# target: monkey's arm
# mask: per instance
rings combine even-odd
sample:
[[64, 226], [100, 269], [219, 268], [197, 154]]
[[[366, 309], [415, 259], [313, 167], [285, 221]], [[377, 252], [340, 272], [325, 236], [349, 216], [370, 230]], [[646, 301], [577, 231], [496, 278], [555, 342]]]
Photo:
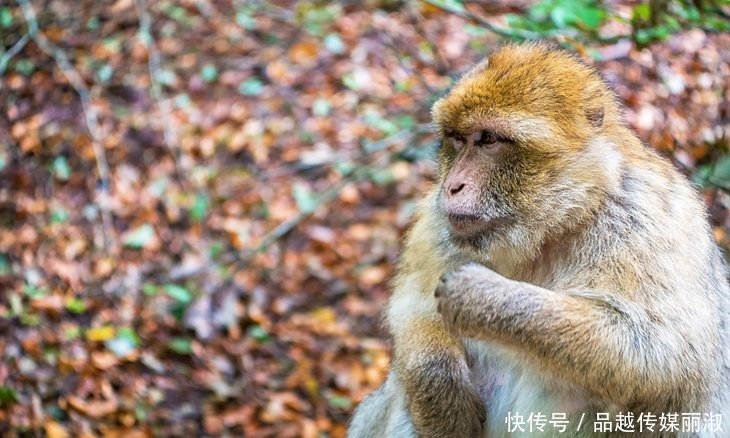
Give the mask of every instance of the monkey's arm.
[[508, 279], [480, 265], [470, 263], [444, 276], [436, 290], [439, 311], [448, 327], [458, 335], [502, 343], [525, 353], [540, 363], [542, 367], [575, 383], [597, 396], [618, 403], [649, 399], [686, 381], [698, 378], [698, 370], [689, 365], [692, 349], [679, 333], [662, 332], [662, 337], [652, 336], [653, 328], [645, 311], [637, 305], [608, 294], [589, 293], [571, 294], [553, 291], [530, 284]]
[[431, 240], [434, 234], [429, 223], [433, 218], [423, 214], [417, 222], [409, 235], [394, 284], [394, 292], [388, 306], [387, 319], [394, 341], [393, 371], [400, 381], [408, 402], [408, 409], [414, 426], [420, 437], [472, 437], [481, 436], [486, 410], [470, 379], [470, 373], [460, 339], [447, 329], [438, 313], [433, 291], [438, 284], [439, 278], [445, 271], [454, 267]]

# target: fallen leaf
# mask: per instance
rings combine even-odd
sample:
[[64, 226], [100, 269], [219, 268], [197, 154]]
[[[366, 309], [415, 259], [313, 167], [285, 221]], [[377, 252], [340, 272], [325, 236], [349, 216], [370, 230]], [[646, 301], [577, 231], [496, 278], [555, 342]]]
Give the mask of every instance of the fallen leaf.
[[115, 328], [111, 326], [101, 326], [103, 327], [91, 328], [86, 331], [86, 337], [89, 341], [96, 342], [106, 341], [113, 338], [115, 336], [116, 332]]
[[47, 420], [44, 425], [44, 429], [48, 438], [68, 438], [69, 435], [64, 426], [57, 422], [51, 420]]

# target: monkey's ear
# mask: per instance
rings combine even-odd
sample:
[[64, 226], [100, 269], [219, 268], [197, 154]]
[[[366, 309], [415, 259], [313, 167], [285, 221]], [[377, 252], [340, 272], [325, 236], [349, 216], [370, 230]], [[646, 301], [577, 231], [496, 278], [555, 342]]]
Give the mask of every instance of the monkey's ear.
[[598, 128], [602, 126], [604, 119], [604, 110], [603, 106], [597, 106], [599, 107], [594, 107], [586, 109], [585, 114], [587, 120], [593, 127]]

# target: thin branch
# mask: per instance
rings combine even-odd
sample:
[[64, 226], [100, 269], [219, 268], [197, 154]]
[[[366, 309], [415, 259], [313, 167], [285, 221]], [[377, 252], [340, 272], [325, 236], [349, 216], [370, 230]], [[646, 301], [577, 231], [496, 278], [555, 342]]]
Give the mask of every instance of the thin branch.
[[520, 29], [512, 29], [496, 26], [486, 19], [485, 18], [473, 13], [467, 9], [455, 7], [440, 1], [428, 0], [420, 0], [421, 2], [429, 4], [450, 13], [477, 23], [486, 29], [498, 35], [508, 38], [538, 39], [542, 36], [537, 33]]
[[5, 73], [5, 71], [10, 60], [20, 52], [27, 44], [32, 38], [29, 31], [21, 37], [11, 48], [4, 52], [0, 58], [0, 75]]
[[175, 174], [181, 184], [183, 180], [180, 173], [180, 154], [177, 148], [178, 138], [172, 119], [172, 107], [170, 101], [165, 94], [159, 81], [162, 70], [162, 61], [161, 56], [153, 37], [152, 28], [152, 20], [148, 10], [146, 0], [135, 0], [135, 7], [137, 11], [139, 19], [139, 36], [140, 40], [147, 51], [149, 59], [148, 63], [148, 67], [151, 83], [151, 91], [161, 116], [164, 141], [167, 148], [175, 163]]
[[78, 95], [82, 104], [87, 128], [91, 136], [91, 142], [101, 183], [101, 196], [97, 200], [102, 222], [102, 230], [105, 250], [109, 249], [113, 239], [111, 214], [109, 207], [109, 190], [110, 172], [103, 144], [103, 138], [100, 127], [98, 114], [91, 102], [91, 93], [84, 80], [69, 59], [64, 51], [49, 40], [40, 30], [35, 11], [29, 0], [16, 0], [22, 10], [24, 18], [28, 27], [28, 34], [41, 50], [54, 60], [72, 87]]
[[344, 187], [362, 173], [362, 168], [357, 169], [347, 174], [338, 181], [325, 190], [315, 202], [313, 208], [303, 211], [281, 223], [265, 235], [257, 246], [246, 251], [241, 256], [236, 252], [227, 252], [221, 255], [218, 261], [213, 263], [206, 263], [200, 266], [169, 271], [168, 275], [163, 278], [163, 282], [174, 282], [184, 280], [212, 270], [224, 266], [234, 269], [239, 269], [246, 266], [249, 261], [257, 254], [265, 250], [274, 243], [286, 235], [314, 213], [320, 206], [328, 204], [335, 199]]
[[366, 151], [361, 152], [355, 156], [351, 154], [341, 153], [334, 154], [325, 160], [315, 163], [310, 164], [299, 162], [284, 165], [276, 167], [269, 168], [264, 172], [256, 172], [256, 177], [252, 184], [266, 180], [278, 178], [291, 175], [300, 172], [311, 171], [329, 166], [338, 163], [343, 163], [349, 161], [361, 162], [371, 156], [403, 143], [407, 144], [412, 140], [415, 135], [430, 133], [432, 129], [430, 125], [422, 124], [413, 129], [406, 129], [379, 140], [368, 143], [362, 148]]
[[310, 216], [321, 206], [327, 204], [336, 198], [344, 187], [358, 175], [362, 172], [358, 169], [345, 175], [341, 180], [331, 186], [317, 199], [313, 208], [301, 211], [296, 215], [280, 224], [264, 236], [256, 247], [244, 253], [237, 265], [245, 264], [256, 254], [265, 250], [273, 243], [287, 234], [303, 221]]

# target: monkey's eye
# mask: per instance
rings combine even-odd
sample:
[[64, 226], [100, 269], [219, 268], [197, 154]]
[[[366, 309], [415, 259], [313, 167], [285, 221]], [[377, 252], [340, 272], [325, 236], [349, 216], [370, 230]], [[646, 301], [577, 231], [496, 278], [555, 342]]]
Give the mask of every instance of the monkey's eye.
[[475, 141], [475, 145], [480, 146], [487, 146], [491, 145], [495, 143], [499, 140], [497, 136], [493, 133], [487, 130], [483, 130]]

